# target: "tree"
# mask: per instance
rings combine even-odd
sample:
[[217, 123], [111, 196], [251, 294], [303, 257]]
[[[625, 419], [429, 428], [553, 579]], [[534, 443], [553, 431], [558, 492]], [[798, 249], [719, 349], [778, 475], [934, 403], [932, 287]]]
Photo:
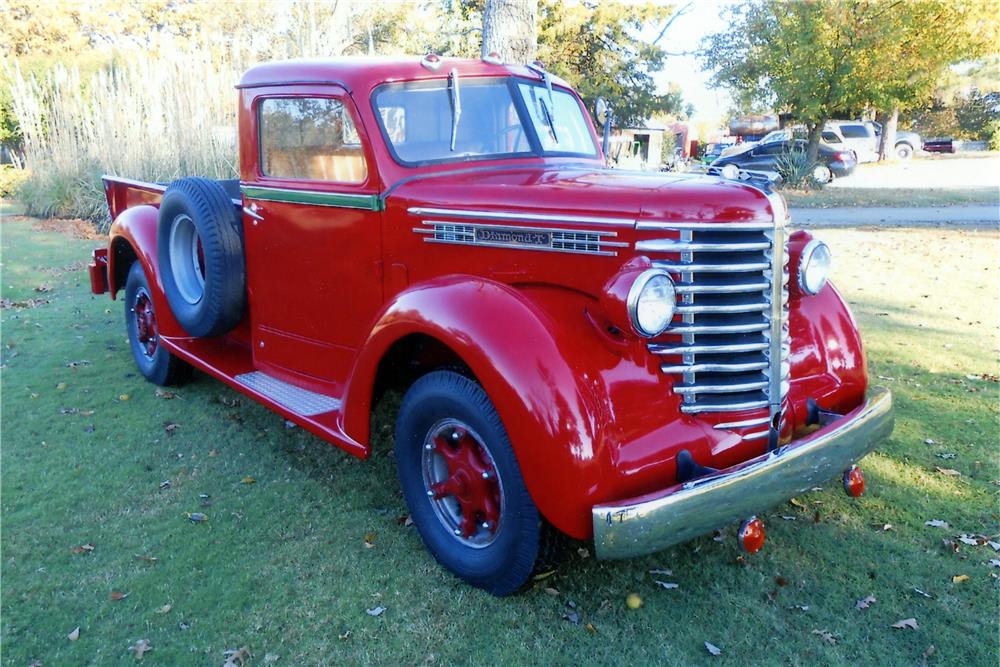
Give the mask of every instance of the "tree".
[[[982, 51], [997, 36], [996, 19], [989, 10], [988, 4], [965, 0], [901, 0], [876, 2], [861, 0], [745, 0], [733, 8], [726, 30], [707, 37], [702, 57], [706, 69], [714, 70], [714, 84], [730, 88], [740, 100], [768, 103], [779, 111], [791, 112], [809, 131], [809, 159], [816, 160], [823, 123], [840, 112], [863, 109], [896, 110], [927, 96], [947, 65]], [[884, 138], [893, 132], [894, 115], [890, 113]]]
[[639, 124], [659, 112], [676, 112], [682, 109], [682, 97], [676, 89], [660, 95], [651, 75], [664, 66], [665, 52], [658, 46], [638, 39], [639, 30], [649, 25], [661, 25], [669, 21], [674, 12], [671, 7], [652, 3], [636, 4], [597, 2], [564, 3], [557, 0], [540, 0], [539, 11], [538, 57], [548, 68], [573, 85], [591, 109], [597, 97], [604, 97], [611, 103], [617, 120], [624, 126]]
[[483, 14], [483, 26], [481, 55], [485, 57], [496, 52], [505, 62], [528, 63], [535, 60], [537, 38], [536, 17], [538, 0], [487, 0]]

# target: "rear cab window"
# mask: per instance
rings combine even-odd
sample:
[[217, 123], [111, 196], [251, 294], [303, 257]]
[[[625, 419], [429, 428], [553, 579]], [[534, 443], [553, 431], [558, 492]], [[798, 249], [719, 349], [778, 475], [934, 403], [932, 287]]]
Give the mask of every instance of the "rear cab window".
[[867, 139], [874, 135], [872, 134], [867, 126], [859, 124], [854, 124], [850, 125], [840, 125], [839, 130], [844, 137], [848, 139]]
[[350, 115], [340, 100], [326, 97], [290, 97], [286, 98], [264, 98], [258, 105], [260, 165], [262, 175], [275, 178], [348, 183], [363, 183], [367, 178], [368, 170], [360, 137]]

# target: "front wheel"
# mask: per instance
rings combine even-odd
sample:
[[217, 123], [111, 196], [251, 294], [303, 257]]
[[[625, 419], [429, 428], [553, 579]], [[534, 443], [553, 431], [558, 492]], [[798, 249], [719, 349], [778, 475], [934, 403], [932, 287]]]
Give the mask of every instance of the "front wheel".
[[420, 378], [405, 394], [396, 425], [396, 455], [400, 484], [413, 520], [428, 550], [445, 568], [467, 582], [500, 597], [519, 590], [530, 578], [539, 554], [541, 518], [525, 487], [511, 443], [496, 411], [484, 390], [475, 381], [451, 371], [435, 371]]
[[191, 377], [192, 367], [173, 355], [161, 344], [157, 322], [149, 285], [145, 272], [139, 261], [134, 261], [130, 269], [126, 281], [124, 302], [126, 326], [130, 347], [138, 370], [150, 382], [160, 385], [174, 385], [183, 383]]

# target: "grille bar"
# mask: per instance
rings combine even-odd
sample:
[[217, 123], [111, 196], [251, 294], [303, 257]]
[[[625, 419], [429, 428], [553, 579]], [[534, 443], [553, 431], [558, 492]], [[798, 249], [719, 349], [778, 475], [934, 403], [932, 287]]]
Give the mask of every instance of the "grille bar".
[[752, 433], [743, 433], [743, 439], [766, 438], [768, 425], [780, 411], [782, 400], [788, 389], [789, 357], [787, 306], [788, 278], [784, 228], [787, 216], [780, 196], [768, 195], [775, 215], [773, 221], [706, 222], [638, 221], [637, 230], [660, 230], [671, 234], [638, 242], [635, 249], [649, 256], [654, 266], [673, 273], [678, 300], [676, 319], [663, 335], [647, 345], [650, 352], [667, 358], [660, 371], [675, 376], [674, 392], [682, 398], [681, 411], [686, 414], [739, 413], [715, 426], [721, 429], [749, 429]]

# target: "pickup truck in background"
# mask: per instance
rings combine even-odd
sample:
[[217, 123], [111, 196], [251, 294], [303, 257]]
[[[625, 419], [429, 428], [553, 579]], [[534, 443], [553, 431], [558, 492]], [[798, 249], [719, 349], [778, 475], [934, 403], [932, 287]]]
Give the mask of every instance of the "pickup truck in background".
[[198, 369], [358, 458], [370, 456], [372, 407], [387, 390], [402, 392], [395, 433], [395, 460], [402, 492], [420, 537], [439, 563], [466, 581], [501, 596], [519, 590], [548, 555], [554, 531], [592, 542], [597, 558], [622, 558], [647, 554], [741, 520], [737, 541], [749, 553], [762, 547], [766, 531], [758, 513], [836, 476], [854, 497], [865, 488], [857, 462], [893, 430], [891, 393], [869, 384], [860, 333], [844, 301], [828, 279], [833, 253], [807, 231], [791, 231], [783, 198], [744, 172], [737, 179], [607, 170], [597, 134], [577, 93], [542, 66], [425, 57], [274, 62], [249, 69], [239, 83], [239, 181], [183, 178], [165, 186], [108, 175], [103, 181], [113, 222], [107, 246], [93, 251], [92, 290], [121, 300], [133, 358], [141, 374], [154, 384], [180, 384]]

